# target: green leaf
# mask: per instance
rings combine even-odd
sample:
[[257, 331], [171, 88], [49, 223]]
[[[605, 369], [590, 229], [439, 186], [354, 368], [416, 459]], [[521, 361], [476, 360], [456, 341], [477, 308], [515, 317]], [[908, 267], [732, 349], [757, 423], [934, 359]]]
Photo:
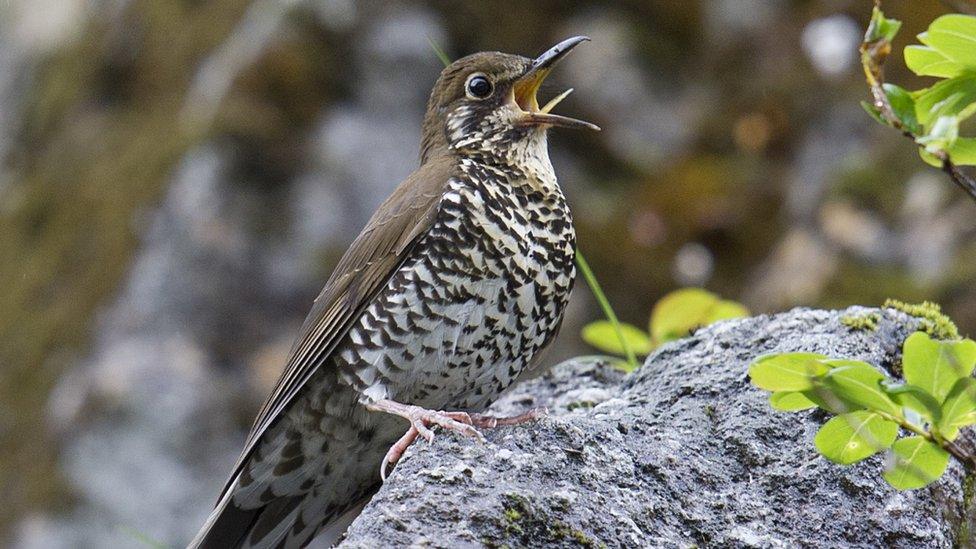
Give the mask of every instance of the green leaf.
[[917, 137], [916, 142], [924, 146], [927, 151], [934, 154], [940, 151], [945, 150], [953, 146], [958, 136], [958, 131], [959, 119], [954, 116], [939, 116], [935, 123], [932, 127], [929, 134]]
[[950, 14], [939, 17], [932, 22], [924, 35], [924, 43], [945, 57], [968, 69], [976, 69], [976, 18], [970, 16], [958, 14]]
[[918, 149], [920, 157], [923, 161], [931, 166], [942, 169], [942, 160], [927, 151], [923, 147]]
[[941, 405], [933, 396], [926, 391], [916, 386], [908, 384], [896, 384], [883, 381], [882, 386], [887, 394], [896, 402], [902, 406], [910, 408], [931, 423], [935, 423], [939, 421], [941, 417]]
[[891, 446], [897, 436], [899, 425], [883, 418], [877, 413], [865, 411], [856, 411], [834, 417], [821, 427], [814, 439], [816, 448], [825, 458], [836, 463], [847, 465], [863, 460]]
[[976, 362], [976, 342], [968, 339], [955, 341], [944, 341], [934, 340], [925, 332], [916, 332], [906, 339], [903, 350], [903, 364], [904, 378], [909, 384], [917, 386], [932, 395], [941, 404], [958, 379], [971, 376]]
[[[955, 141], [946, 151], [949, 155], [951, 161], [957, 165], [976, 165], [976, 138], [964, 137], [958, 137]], [[941, 160], [938, 166], [941, 167]]]
[[956, 77], [941, 81], [929, 88], [917, 91], [912, 94], [915, 101], [915, 111], [918, 122], [922, 127], [931, 128], [940, 116], [958, 116], [963, 110], [976, 101], [976, 74], [965, 74]]
[[656, 342], [661, 343], [677, 339], [686, 335], [693, 329], [702, 325], [706, 318], [719, 301], [717, 296], [707, 291], [697, 288], [685, 288], [669, 293], [658, 301], [653, 308], [650, 320], [650, 328], [652, 339]]
[[817, 404], [805, 397], [803, 393], [797, 392], [782, 391], [772, 393], [769, 398], [769, 402], [772, 408], [781, 411], [799, 411], [812, 408], [817, 406]]
[[[590, 323], [582, 329], [582, 339], [590, 345], [604, 352], [624, 357], [625, 352], [612, 323], [608, 321], [602, 320]], [[645, 355], [649, 354], [652, 348], [650, 337], [641, 329], [633, 325], [625, 323], [619, 323], [622, 334], [636, 354]]]
[[622, 332], [621, 325], [612, 307], [596, 277], [585, 258], [581, 249], [577, 248], [575, 256], [575, 263], [578, 270], [603, 312], [606, 319], [613, 326], [617, 336], [618, 344], [623, 348], [623, 355], [626, 360], [626, 371], [632, 371], [637, 369], [639, 365], [633, 349], [628, 343]]
[[749, 374], [754, 385], [760, 388], [771, 391], [804, 391], [812, 388], [811, 377], [824, 375], [830, 368], [819, 360], [826, 358], [822, 355], [810, 353], [784, 353], [760, 357], [749, 367]]
[[884, 479], [891, 485], [900, 490], [914, 489], [923, 487], [940, 478], [944, 472], [948, 463], [949, 454], [937, 445], [919, 436], [913, 436], [898, 440], [890, 447], [893, 458], [887, 469], [883, 474]]
[[722, 300], [714, 294], [699, 288], [683, 288], [670, 293], [660, 299], [653, 308], [650, 320], [650, 333], [656, 345], [684, 337], [694, 329], [711, 324], [720, 320], [748, 316], [749, 312], [745, 307], [733, 301]]
[[882, 118], [879, 110], [872, 104], [866, 101], [861, 101], [860, 104], [865, 111], [877, 122], [884, 125], [888, 126], [888, 123]]
[[869, 364], [857, 361], [838, 361], [832, 360], [824, 362], [833, 367], [824, 378], [825, 386], [843, 400], [854, 403], [865, 408], [901, 417], [901, 407], [893, 401], [879, 384], [886, 379], [885, 375]]
[[822, 378], [815, 378], [812, 380], [813, 388], [802, 392], [803, 395], [822, 409], [833, 414], [838, 415], [864, 409], [863, 407], [855, 403], [843, 400], [831, 389], [825, 385]]
[[737, 318], [743, 318], [750, 315], [748, 308], [737, 302], [729, 300], [720, 300], [712, 309], [706, 318], [706, 325], [714, 323], [723, 320]]
[[946, 78], [950, 78], [958, 75], [964, 69], [961, 65], [947, 58], [942, 54], [928, 46], [911, 45], [904, 48], [904, 56], [905, 62], [909, 69], [918, 75], [923, 76], [932, 76]]
[[959, 123], [963, 122], [974, 114], [976, 114], [976, 102], [972, 102], [959, 111], [956, 117]]
[[881, 39], [886, 40], [890, 42], [894, 38], [901, 26], [901, 22], [897, 20], [886, 18], [880, 8], [875, 6], [872, 13], [872, 17], [865, 35], [865, 41], [872, 42]]
[[959, 428], [976, 424], [976, 379], [969, 377], [958, 380], [948, 394], [942, 407], [942, 417], [939, 423], [939, 430], [946, 439], [953, 440], [958, 436]]
[[903, 88], [893, 84], [884, 83], [883, 87], [893, 111], [898, 118], [906, 128], [913, 133], [917, 134], [921, 131], [916, 114], [915, 105], [915, 101], [911, 94]]
[[427, 40], [430, 46], [438, 58], [445, 67], [449, 66], [452, 62], [450, 58], [439, 45], [435, 41], [428, 33]]

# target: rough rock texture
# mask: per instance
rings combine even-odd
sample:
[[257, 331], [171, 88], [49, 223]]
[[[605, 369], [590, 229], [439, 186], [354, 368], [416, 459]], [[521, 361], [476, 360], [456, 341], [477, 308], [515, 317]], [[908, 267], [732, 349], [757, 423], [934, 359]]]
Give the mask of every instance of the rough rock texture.
[[507, 546], [602, 547], [949, 547], [968, 544], [964, 517], [975, 512], [965, 509], [962, 470], [955, 462], [942, 480], [927, 489], [898, 493], [881, 480], [882, 459], [879, 455], [853, 467], [835, 466], [816, 455], [811, 439], [826, 417], [821, 412], [777, 413], [768, 406], [765, 393], [749, 385], [746, 368], [757, 355], [772, 352], [809, 351], [864, 360], [887, 369], [899, 363], [900, 346], [917, 321], [894, 311], [885, 311], [876, 331], [854, 331], [838, 321], [845, 314], [862, 314], [866, 309], [831, 312], [801, 309], [783, 314], [723, 322], [660, 349], [634, 375], [624, 376], [598, 360], [567, 361], [545, 376], [518, 386], [496, 409], [509, 411], [531, 405], [550, 405], [552, 416], [535, 425], [506, 428], [488, 433], [486, 445], [442, 433], [431, 446], [415, 445], [350, 529], [342, 547], [430, 546], [435, 547]]

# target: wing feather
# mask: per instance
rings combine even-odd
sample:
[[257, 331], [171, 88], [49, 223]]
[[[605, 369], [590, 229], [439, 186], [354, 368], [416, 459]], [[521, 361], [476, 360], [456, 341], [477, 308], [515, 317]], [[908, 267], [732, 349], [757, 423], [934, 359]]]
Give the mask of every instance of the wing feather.
[[218, 501], [232, 486], [263, 434], [292, 401], [309, 379], [327, 359], [355, 322], [406, 259], [415, 244], [431, 225], [435, 217], [454, 164], [450, 157], [429, 160], [402, 183], [379, 208], [339, 262], [303, 324], [299, 337], [293, 345], [284, 371], [259, 413], [246, 440], [244, 448]]

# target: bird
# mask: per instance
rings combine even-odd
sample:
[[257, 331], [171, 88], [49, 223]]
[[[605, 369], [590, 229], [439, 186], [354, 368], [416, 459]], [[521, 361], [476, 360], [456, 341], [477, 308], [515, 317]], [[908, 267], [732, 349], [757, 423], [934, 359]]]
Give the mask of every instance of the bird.
[[575, 278], [576, 237], [570, 211], [549, 159], [547, 133], [552, 127], [600, 130], [592, 123], [550, 112], [572, 89], [568, 89], [540, 107], [536, 92], [555, 65], [588, 37], [578, 36], [563, 40], [534, 59], [500, 52], [480, 52], [459, 59], [442, 70], [433, 88], [423, 120], [419, 167], [382, 203], [342, 257], [307, 315], [276, 385], [258, 413], [240, 454], [210, 516], [190, 544], [191, 548], [247, 548], [302, 547], [311, 542], [333, 544], [382, 483], [408, 446], [419, 436], [431, 441], [436, 427], [482, 440], [481, 430], [533, 420], [545, 412], [536, 409], [510, 418], [496, 418], [482, 412], [520, 377], [539, 367], [541, 352], [551, 344], [560, 327]]

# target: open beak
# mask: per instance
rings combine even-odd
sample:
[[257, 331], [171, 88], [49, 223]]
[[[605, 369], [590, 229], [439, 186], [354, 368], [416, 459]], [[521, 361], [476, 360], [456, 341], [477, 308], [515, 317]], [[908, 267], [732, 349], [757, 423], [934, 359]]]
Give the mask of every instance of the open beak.
[[599, 127], [589, 122], [549, 113], [555, 106], [574, 90], [569, 89], [558, 95], [540, 108], [537, 98], [537, 93], [544, 80], [555, 65], [573, 49], [581, 43], [590, 40], [584, 36], [577, 36], [565, 40], [552, 47], [535, 59], [529, 69], [515, 83], [513, 87], [514, 99], [521, 110], [525, 113], [521, 122], [528, 125], [543, 125], [573, 128], [584, 128], [599, 131]]

